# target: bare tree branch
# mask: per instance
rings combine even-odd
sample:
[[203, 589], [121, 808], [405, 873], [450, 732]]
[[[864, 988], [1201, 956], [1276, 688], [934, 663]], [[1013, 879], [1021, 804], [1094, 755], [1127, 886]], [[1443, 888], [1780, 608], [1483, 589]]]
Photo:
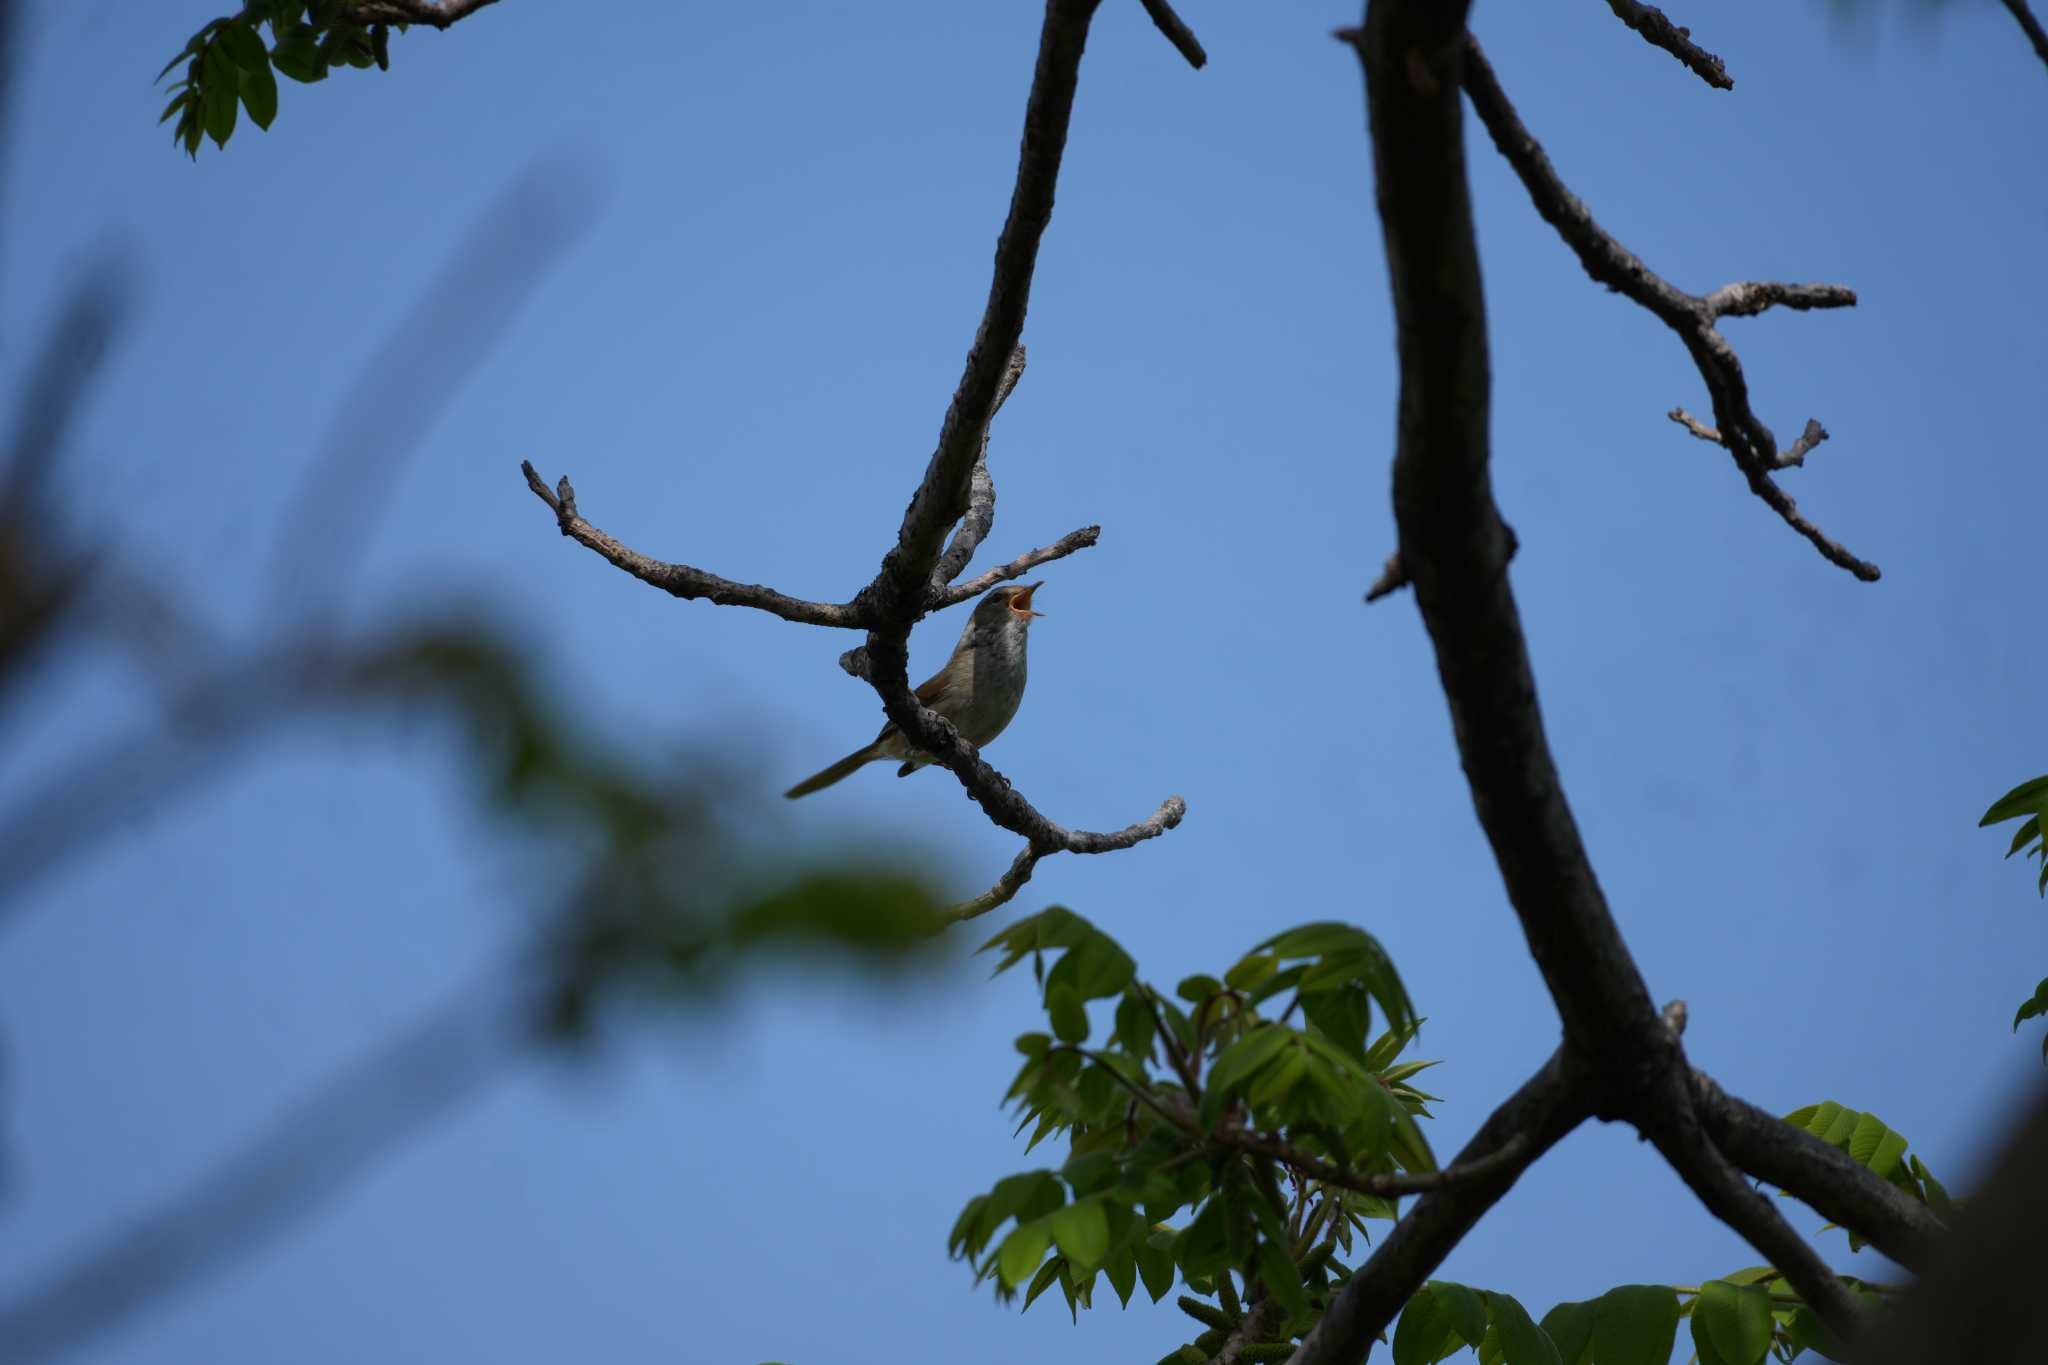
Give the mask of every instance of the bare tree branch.
[[1175, 12], [1168, 0], [1140, 0], [1144, 8], [1160, 31], [1195, 69], [1203, 68], [1207, 60], [1206, 52], [1194, 34]]
[[1671, 1095], [1662, 1103], [1643, 1106], [1651, 1141], [1710, 1212], [1745, 1238], [1844, 1341], [1860, 1339], [1866, 1315], [1855, 1296], [1788, 1223], [1771, 1199], [1748, 1184], [1703, 1130], [1681, 1076], [1670, 1076]]
[[853, 629], [865, 628], [872, 618], [859, 601], [845, 604], [828, 604], [795, 599], [768, 587], [735, 582], [686, 565], [659, 562], [634, 551], [582, 518], [577, 507], [573, 486], [565, 474], [551, 492], [530, 462], [520, 464], [530, 489], [554, 511], [562, 534], [579, 542], [635, 577], [682, 599], [708, 599], [716, 604], [754, 607], [793, 622]]
[[999, 583], [1016, 579], [1038, 566], [1065, 557], [1082, 549], [1093, 547], [1099, 540], [1101, 526], [1091, 525], [1069, 533], [1049, 546], [1029, 551], [1006, 564], [987, 571], [964, 583], [951, 586], [933, 596], [932, 609], [937, 610], [977, 598]]
[[1668, 52], [1712, 87], [1729, 90], [1734, 89], [1734, 81], [1727, 73], [1721, 58], [1704, 50], [1691, 41], [1689, 30], [1675, 25], [1661, 10], [1634, 0], [1608, 0], [1610, 7], [1618, 18], [1652, 45]]
[[1336, 1187], [1389, 1199], [1443, 1190], [1481, 1180], [1508, 1168], [1526, 1166], [1527, 1136], [1518, 1132], [1509, 1135], [1496, 1150], [1468, 1162], [1462, 1159], [1437, 1171], [1359, 1174], [1305, 1152], [1280, 1138], [1245, 1129], [1221, 1128], [1206, 1136], [1217, 1143], [1241, 1151], [1269, 1157], [1305, 1177]]
[[1748, 1102], [1726, 1095], [1708, 1075], [1693, 1073], [1694, 1107], [1708, 1135], [1732, 1163], [1752, 1177], [1770, 1182], [1802, 1200], [1832, 1222], [1851, 1229], [1896, 1262], [1916, 1271], [1926, 1268], [1946, 1232], [1932, 1210], [1887, 1181], [1877, 1180], [1849, 1155]]
[[1830, 561], [1866, 581], [1876, 581], [1881, 572], [1822, 533], [1770, 477], [1772, 471], [1800, 462], [1815, 442], [1804, 442], [1781, 454], [1769, 429], [1753, 413], [1739, 359], [1714, 324], [1721, 315], [1751, 315], [1775, 304], [1805, 309], [1850, 306], [1856, 301], [1853, 292], [1837, 286], [1784, 284], [1771, 282], [1732, 284], [1701, 298], [1676, 289], [1596, 224], [1587, 208], [1561, 181], [1544, 151], [1522, 123], [1476, 43], [1469, 37], [1460, 79], [1499, 151], [1524, 183], [1539, 214], [1557, 230], [1592, 278], [1645, 307], [1681, 337], [1710, 392], [1718, 428], [1711, 437], [1728, 449], [1755, 494]]
[[989, 441], [993, 418], [1021, 378], [1027, 362], [1026, 348], [1020, 344], [1012, 352], [997, 392], [990, 425], [984, 428], [980, 446], [971, 476], [969, 510], [956, 529], [933, 574], [931, 586], [935, 593], [941, 591], [964, 571], [979, 545], [993, 527], [995, 511], [995, 486], [987, 464]]
[[1485, 1167], [1483, 1175], [1423, 1195], [1382, 1239], [1377, 1250], [1338, 1292], [1324, 1316], [1304, 1338], [1287, 1365], [1358, 1365], [1408, 1300], [1492, 1205], [1508, 1192], [1523, 1171], [1588, 1116], [1582, 1097], [1583, 1081], [1571, 1071], [1561, 1050], [1489, 1117], [1451, 1165], [1459, 1170]]
[[2032, 12], [2025, 0], [2001, 0], [2021, 26], [2037, 55], [2044, 63], [2048, 63], [2048, 32]]
[[1038, 861], [1045, 855], [1036, 846], [1029, 844], [1018, 854], [1010, 867], [989, 890], [971, 899], [948, 907], [940, 914], [943, 922], [959, 922], [977, 917], [1010, 901], [1030, 878]]

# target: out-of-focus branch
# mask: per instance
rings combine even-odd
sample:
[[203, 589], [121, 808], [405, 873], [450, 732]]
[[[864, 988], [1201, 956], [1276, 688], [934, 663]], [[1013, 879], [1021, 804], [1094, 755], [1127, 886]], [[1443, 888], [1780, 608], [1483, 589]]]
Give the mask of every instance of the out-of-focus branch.
[[1634, 0], [1608, 0], [1610, 7], [1618, 18], [1647, 42], [1670, 54], [1712, 87], [1729, 90], [1734, 89], [1734, 81], [1728, 74], [1721, 58], [1701, 48], [1691, 40], [1690, 31], [1673, 23], [1661, 10]]
[[1781, 452], [1772, 433], [1753, 413], [1739, 358], [1715, 325], [1718, 317], [1752, 315], [1776, 304], [1801, 309], [1853, 306], [1855, 293], [1839, 286], [1752, 282], [1729, 285], [1706, 296], [1687, 294], [1659, 276], [1597, 224], [1583, 203], [1561, 181], [1545, 153], [1521, 121], [1475, 41], [1467, 35], [1460, 79], [1496, 146], [1524, 184], [1539, 214], [1557, 230], [1592, 278], [1644, 306], [1682, 339], [1710, 392], [1717, 428], [1686, 421], [1689, 430], [1728, 449], [1753, 492], [1829, 561], [1868, 582], [1881, 576], [1878, 567], [1858, 558], [1808, 520], [1770, 476], [1775, 471], [1800, 462], [1825, 433], [1812, 423], [1800, 442]]
[[739, 583], [687, 565], [660, 562], [634, 551], [584, 519], [578, 510], [574, 488], [565, 474], [551, 492], [530, 461], [520, 465], [530, 488], [555, 514], [560, 531], [633, 576], [681, 599], [707, 599], [717, 604], [749, 606], [794, 622], [853, 629], [869, 625], [871, 617], [861, 603], [831, 604], [796, 599], [765, 586]]
[[163, 1300], [232, 1268], [314, 1214], [350, 1183], [521, 1055], [524, 1037], [506, 999], [502, 973], [494, 972], [475, 989], [462, 991], [305, 1098], [194, 1184], [105, 1237], [76, 1260], [35, 1282], [0, 1308], [0, 1359], [16, 1365], [52, 1360], [94, 1342]]
[[2022, 28], [2037, 55], [2044, 63], [2048, 63], [2048, 32], [2033, 13], [2025, 0], [2001, 0], [2005, 6]]

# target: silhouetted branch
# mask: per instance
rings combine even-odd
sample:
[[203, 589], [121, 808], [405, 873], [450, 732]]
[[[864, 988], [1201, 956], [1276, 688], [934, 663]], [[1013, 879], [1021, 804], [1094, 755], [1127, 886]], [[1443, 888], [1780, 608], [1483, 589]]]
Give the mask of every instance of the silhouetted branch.
[[2037, 55], [2044, 63], [2048, 63], [2048, 32], [2032, 12], [2025, 0], [2002, 0], [2003, 4], [2019, 23]]
[[1358, 1365], [1406, 1303], [1485, 1212], [1509, 1191], [1522, 1172], [1587, 1117], [1579, 1081], [1569, 1073], [1561, 1051], [1493, 1113], [1456, 1157], [1450, 1169], [1481, 1170], [1474, 1177], [1422, 1195], [1381, 1240], [1378, 1248], [1336, 1295], [1324, 1315], [1302, 1341], [1287, 1365]]
[[530, 489], [553, 510], [562, 534], [579, 542], [631, 575], [677, 597], [687, 599], [705, 598], [717, 604], [749, 606], [800, 623], [856, 629], [866, 626], [871, 618], [858, 600], [841, 605], [798, 600], [764, 586], [738, 583], [687, 565], [660, 562], [634, 551], [582, 518], [577, 507], [573, 486], [565, 474], [551, 492], [530, 462], [520, 464]]
[[1802, 1200], [1832, 1222], [1851, 1229], [1897, 1263], [1917, 1271], [1927, 1267], [1946, 1231], [1931, 1209], [1890, 1182], [1872, 1179], [1868, 1170], [1843, 1151], [1745, 1101], [1726, 1095], [1709, 1076], [1693, 1073], [1694, 1106], [1707, 1133], [1729, 1160], [1750, 1176], [1773, 1184]]
[[1168, 0], [1140, 0], [1144, 8], [1160, 31], [1195, 69], [1201, 69], [1207, 61], [1205, 50], [1194, 34], [1175, 12]]
[[937, 610], [977, 598], [997, 584], [1015, 579], [1041, 565], [1093, 546], [1099, 541], [1100, 525], [1091, 525], [1069, 533], [1049, 546], [1029, 551], [1006, 564], [987, 571], [964, 583], [951, 586], [933, 597], [932, 609]]
[[1721, 59], [1692, 42], [1689, 30], [1675, 25], [1661, 10], [1634, 0], [1608, 0], [1610, 7], [1618, 18], [1652, 45], [1668, 52], [1712, 87], [1733, 90], [1734, 84]]
[[989, 425], [983, 429], [981, 443], [970, 479], [969, 510], [954, 532], [933, 573], [932, 590], [940, 592], [964, 570], [981, 542], [992, 528], [995, 514], [995, 486], [987, 465], [989, 441], [993, 418], [1020, 379], [1027, 363], [1026, 348], [1020, 344], [1013, 350], [999, 385]]
[[1853, 306], [1854, 292], [1841, 287], [1760, 282], [1729, 285], [1702, 298], [1675, 288], [1597, 225], [1584, 204], [1561, 181], [1545, 153], [1520, 120], [1475, 41], [1467, 37], [1461, 76], [1464, 87], [1499, 151], [1521, 179], [1540, 215], [1557, 230], [1593, 279], [1643, 305], [1683, 340], [1711, 395], [1718, 430], [1688, 425], [1705, 440], [1707, 431], [1730, 452], [1753, 492], [1829, 560], [1867, 582], [1880, 577], [1878, 567], [1856, 557], [1799, 513], [1793, 500], [1769, 477], [1772, 471], [1800, 462], [1816, 442], [1804, 442], [1781, 454], [1770, 431], [1753, 413], [1739, 359], [1714, 324], [1721, 315], [1751, 315], [1775, 304], [1805, 309]]

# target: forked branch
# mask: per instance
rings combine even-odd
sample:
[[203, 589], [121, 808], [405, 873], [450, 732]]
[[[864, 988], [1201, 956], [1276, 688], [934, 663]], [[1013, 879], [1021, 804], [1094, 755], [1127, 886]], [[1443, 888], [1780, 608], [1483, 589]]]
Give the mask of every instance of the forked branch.
[[1583, 202], [1561, 181], [1545, 152], [1521, 121], [1476, 42], [1467, 35], [1460, 79], [1496, 146], [1522, 181], [1540, 215], [1555, 228], [1593, 279], [1628, 297], [1665, 322], [1683, 341], [1710, 393], [1717, 426], [1709, 428], [1676, 411], [1672, 415], [1696, 435], [1726, 447], [1756, 495], [1831, 562], [1865, 581], [1877, 580], [1881, 571], [1824, 534], [1773, 481], [1771, 473], [1799, 462], [1827, 433], [1810, 422], [1800, 441], [1781, 452], [1771, 431], [1753, 413], [1739, 358], [1715, 325], [1720, 316], [1751, 316], [1775, 305], [1803, 309], [1853, 306], [1855, 293], [1839, 286], [1756, 282], [1733, 284], [1701, 297], [1672, 286], [1597, 224]]

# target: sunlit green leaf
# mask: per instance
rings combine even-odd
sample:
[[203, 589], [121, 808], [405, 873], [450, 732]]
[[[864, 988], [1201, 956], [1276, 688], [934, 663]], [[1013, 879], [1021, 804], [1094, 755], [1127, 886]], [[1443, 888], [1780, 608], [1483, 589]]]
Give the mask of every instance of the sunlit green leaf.
[[1087, 1273], [1099, 1266], [1109, 1247], [1109, 1229], [1104, 1207], [1099, 1199], [1087, 1199], [1068, 1205], [1052, 1214], [1049, 1221], [1053, 1238], [1076, 1272]]
[[1628, 1285], [1609, 1290], [1597, 1302], [1592, 1334], [1592, 1365], [1665, 1365], [1669, 1361], [1679, 1318], [1679, 1306], [1676, 1294], [1668, 1285]]
[[1710, 1353], [1719, 1365], [1760, 1365], [1771, 1345], [1774, 1329], [1770, 1296], [1760, 1285], [1737, 1285], [1721, 1280], [1710, 1280], [1701, 1285], [1700, 1292], [1693, 1307], [1691, 1333], [1705, 1365]]
[[1005, 1238], [998, 1251], [997, 1259], [999, 1272], [1004, 1285], [1012, 1290], [1022, 1286], [1038, 1267], [1052, 1241], [1052, 1235], [1048, 1220], [1035, 1219], [1017, 1227]]

